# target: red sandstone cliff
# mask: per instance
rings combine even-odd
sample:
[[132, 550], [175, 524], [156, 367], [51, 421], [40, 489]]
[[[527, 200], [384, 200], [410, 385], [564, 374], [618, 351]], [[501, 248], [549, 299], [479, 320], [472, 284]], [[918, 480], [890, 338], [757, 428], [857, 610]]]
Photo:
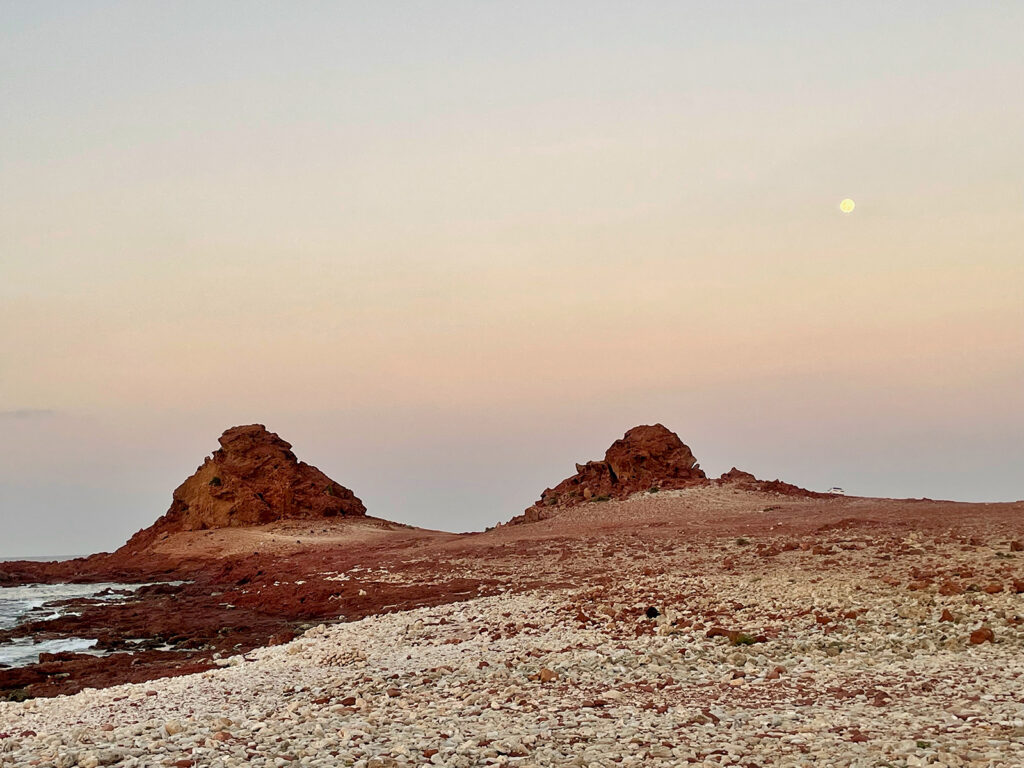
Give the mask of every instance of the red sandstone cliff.
[[134, 535], [124, 548], [135, 550], [146, 546], [165, 533], [213, 528], [260, 525], [286, 518], [317, 518], [366, 515], [366, 508], [353, 492], [337, 483], [316, 468], [298, 460], [287, 442], [260, 424], [229, 428], [219, 439], [220, 447], [197, 470], [174, 491], [170, 509], [150, 527]]
[[677, 489], [706, 482], [706, 475], [700, 468], [690, 448], [684, 444], [676, 434], [660, 424], [636, 426], [626, 432], [623, 438], [615, 441], [607, 451], [603, 461], [590, 461], [583, 465], [576, 464], [577, 473], [543, 492], [539, 501], [510, 523], [530, 522], [548, 517], [547, 508], [572, 506], [585, 502], [609, 498], [624, 498], [634, 493], [656, 487], [660, 489]]

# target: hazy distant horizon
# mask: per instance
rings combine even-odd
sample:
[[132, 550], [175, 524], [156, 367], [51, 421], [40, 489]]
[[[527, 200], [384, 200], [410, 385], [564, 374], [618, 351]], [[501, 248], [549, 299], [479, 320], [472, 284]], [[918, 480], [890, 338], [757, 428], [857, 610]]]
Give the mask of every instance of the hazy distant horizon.
[[[551, 460], [544, 462], [521, 455], [518, 460], [530, 471], [518, 482], [494, 486], [496, 493], [487, 494], [487, 485], [499, 482], [496, 474], [487, 470], [490, 455], [498, 456], [502, 467], [517, 459], [508, 446], [524, 437], [510, 430], [512, 439], [495, 445], [492, 453], [479, 454], [480, 439], [462, 447], [457, 462], [464, 472], [440, 479], [426, 476], [437, 467], [434, 463], [416, 468], [412, 454], [420, 443], [381, 445], [371, 455], [363, 455], [355, 443], [345, 444], [306, 421], [290, 432], [271, 423], [266, 426], [291, 442], [299, 459], [315, 465], [335, 480], [354, 490], [367, 506], [369, 515], [425, 527], [457, 531], [478, 531], [516, 515], [537, 499], [542, 491], [574, 473], [574, 462], [601, 458], [611, 442], [623, 435], [624, 426], [590, 451], [557, 448], [582, 443], [579, 435], [559, 435], [537, 450]], [[131, 458], [130, 483], [107, 490], [63, 480], [29, 490], [62, 492], [65, 506], [46, 510], [38, 499], [26, 498], [26, 505], [63, 519], [81, 542], [96, 542], [76, 557], [119, 548], [137, 529], [147, 527], [169, 508], [172, 491], [217, 447], [216, 438], [207, 440], [189, 439], [179, 431], [172, 433], [175, 444], [196, 444], [199, 452], [187, 456], [187, 449], [168, 450], [167, 445], [149, 456], [124, 446], [116, 446], [131, 456], [111, 455], [112, 445], [95, 451], [88, 435], [80, 432], [70, 442], [81, 446], [85, 468], [109, 477], [114, 466]], [[909, 462], [886, 467], [865, 456], [855, 472], [842, 472], [813, 462], [821, 459], [812, 450], [800, 458], [792, 446], [783, 453], [793, 459], [795, 470], [787, 473], [778, 461], [765, 456], [766, 443], [752, 438], [734, 454], [747, 460], [728, 461], [720, 444], [713, 455], [682, 433], [709, 477], [715, 478], [735, 465], [764, 479], [781, 479], [820, 492], [838, 484], [848, 495], [981, 502], [1012, 502], [1024, 499], [1018, 479], [1007, 464], [1004, 485], [992, 484], [989, 494], [976, 497], [939, 493], [912, 487], [929, 473]], [[0, 512], [17, 527], [18, 504], [8, 485], [0, 487]], [[437, 514], [438, 498], [460, 505], [459, 514]], [[84, 519], [75, 512], [78, 505], [104, 513], [97, 526], [95, 518]], [[45, 546], [55, 539], [41, 524], [42, 536], [22, 538]], [[9, 551], [0, 540], [0, 559], [24, 556], [25, 550]], [[458, 450], [448, 439], [444, 453]], [[591, 438], [589, 442], [595, 447], [602, 438]], [[592, 436], [601, 431], [592, 427], [587, 432]], [[976, 473], [985, 470], [967, 463]], [[394, 465], [388, 457], [400, 457]]]
[[0, 3], [0, 423], [0, 553], [112, 550], [166, 511], [173, 491], [234, 424], [260, 422], [293, 444], [297, 455], [356, 492], [373, 515], [434, 528], [475, 531], [513, 516], [635, 424], [660, 422], [681, 435], [710, 476], [734, 467], [819, 490], [835, 485], [859, 495], [1007, 502], [1024, 497], [1024, 103], [1024, 59], [1020, 56], [1024, 3], [837, 3], [438, 3], [214, 5], [194, 2]]

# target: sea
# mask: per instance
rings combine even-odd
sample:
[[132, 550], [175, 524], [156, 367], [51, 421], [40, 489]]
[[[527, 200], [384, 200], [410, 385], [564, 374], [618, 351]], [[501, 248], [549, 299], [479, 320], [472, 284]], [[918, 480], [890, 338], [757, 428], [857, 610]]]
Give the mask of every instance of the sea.
[[[58, 617], [72, 613], [70, 608], [50, 605], [71, 598], [82, 598], [95, 597], [106, 589], [134, 591], [143, 585], [110, 583], [76, 584], [59, 583], [55, 584], [35, 584], [11, 587], [0, 587], [0, 630], [10, 629], [27, 620], [34, 621]], [[15, 667], [36, 663], [40, 653], [52, 653], [66, 651], [103, 655], [94, 649], [96, 638], [70, 638], [36, 641], [31, 636], [0, 644], [0, 666]], [[49, 561], [72, 559], [67, 557], [9, 557], [0, 559], [0, 563], [18, 560]], [[99, 596], [99, 600], [123, 600], [123, 595], [114, 594]]]

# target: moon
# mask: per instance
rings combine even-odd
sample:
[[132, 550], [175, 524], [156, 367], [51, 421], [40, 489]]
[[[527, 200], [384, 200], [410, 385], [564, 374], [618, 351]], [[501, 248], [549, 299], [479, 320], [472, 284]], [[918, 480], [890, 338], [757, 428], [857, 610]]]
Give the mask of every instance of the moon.
[[853, 199], [847, 198], [842, 200], [839, 206], [840, 209], [843, 213], [848, 214], [852, 212], [855, 207], [855, 203]]

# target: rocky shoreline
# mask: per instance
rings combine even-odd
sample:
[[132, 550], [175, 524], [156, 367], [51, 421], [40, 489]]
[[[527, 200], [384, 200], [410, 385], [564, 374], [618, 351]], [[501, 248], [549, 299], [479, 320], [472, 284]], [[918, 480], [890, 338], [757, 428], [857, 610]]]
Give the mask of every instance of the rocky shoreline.
[[[213, 659], [212, 668], [197, 674], [0, 706], [0, 765], [82, 766], [349, 766], [381, 768], [418, 765], [617, 766], [625, 765], [938, 766], [1012, 766], [1024, 761], [1022, 598], [1007, 580], [998, 592], [944, 572], [922, 576], [927, 567], [990, 575], [994, 561], [1017, 573], [1018, 564], [1003, 535], [958, 530], [913, 534], [849, 522], [817, 533], [824, 555], [799, 546], [772, 554], [764, 541], [704, 540], [691, 547], [671, 536], [636, 539], [634, 531], [605, 531], [563, 557], [563, 543], [532, 553], [548, 576], [590, 573], [585, 583], [572, 588], [520, 589], [521, 579], [511, 578], [502, 594], [311, 628], [287, 644]], [[978, 626], [991, 627], [993, 638], [973, 641]], [[602, 552], [608, 568], [592, 569], [594, 553]], [[877, 561], [892, 564], [886, 571], [864, 570]], [[704, 552], [728, 553], [715, 563]]]
[[[373, 572], [341, 581], [331, 577], [377, 555], [381, 563], [403, 550], [404, 528], [369, 519], [354, 524], [340, 523], [325, 530], [351, 536], [353, 525], [397, 534], [383, 543], [355, 552], [322, 543], [300, 553], [311, 534], [308, 524], [273, 525], [259, 532], [272, 541], [265, 552], [184, 560], [172, 568], [161, 555], [140, 560], [131, 571], [119, 566], [118, 557], [92, 558], [86, 567], [73, 564], [12, 563], [6, 584], [117, 581], [124, 583], [162, 581], [142, 587], [118, 602], [87, 599], [66, 600], [62, 617], [25, 621], [0, 633], [0, 643], [24, 637], [47, 640], [87, 637], [96, 639], [95, 653], [45, 654], [38, 664], [0, 670], [0, 698], [44, 697], [172, 675], [188, 674], [212, 668], [214, 656], [240, 653], [261, 646], [286, 642], [309, 626], [325, 621], [351, 620], [390, 611], [457, 600], [480, 594], [487, 580], [453, 581], [437, 587], [375, 580]], [[313, 537], [323, 539], [325, 527], [319, 527]], [[293, 543], [281, 552], [280, 539]]]

